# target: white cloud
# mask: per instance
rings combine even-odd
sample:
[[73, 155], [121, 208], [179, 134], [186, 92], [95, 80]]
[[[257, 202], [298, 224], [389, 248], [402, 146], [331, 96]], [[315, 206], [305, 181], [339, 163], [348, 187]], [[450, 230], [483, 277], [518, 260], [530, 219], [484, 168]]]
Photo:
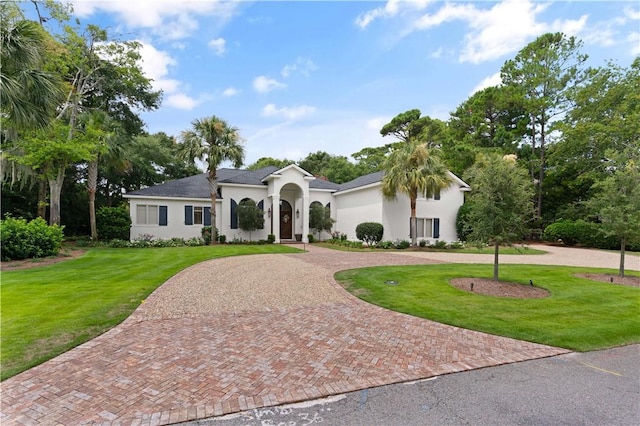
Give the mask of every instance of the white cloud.
[[275, 104], [266, 104], [262, 111], [262, 115], [268, 117], [280, 117], [284, 118], [288, 120], [295, 120], [304, 116], [314, 113], [316, 109], [315, 107], [304, 105], [292, 107], [287, 107], [277, 108]]
[[371, 130], [380, 131], [384, 125], [390, 122], [392, 118], [388, 117], [375, 117], [367, 120], [366, 121], [366, 127]]
[[354, 23], [362, 29], [364, 29], [375, 20], [379, 18], [388, 18], [393, 17], [401, 13], [405, 10], [415, 11], [424, 9], [429, 3], [433, 2], [433, 0], [388, 0], [386, 4], [382, 7], [379, 7], [364, 13], [358, 16]]
[[225, 89], [222, 94], [225, 97], [232, 97], [237, 95], [241, 92], [233, 87], [229, 87]]
[[469, 96], [473, 95], [473, 94], [486, 88], [491, 87], [498, 86], [502, 84], [501, 75], [500, 71], [496, 73], [483, 79], [469, 94]]
[[[469, 27], [462, 41], [463, 46], [458, 58], [460, 62], [479, 63], [500, 58], [517, 51], [534, 38], [544, 33], [560, 31], [570, 35], [576, 35], [586, 28], [588, 16], [584, 15], [577, 19], [558, 19], [550, 23], [540, 22], [539, 16], [549, 7], [550, 3], [541, 3], [531, 0], [504, 0], [497, 2], [469, 2], [465, 3], [451, 2], [389, 2], [383, 7], [379, 7], [359, 16], [356, 22], [363, 29], [374, 20], [381, 17], [402, 19], [406, 21], [400, 39], [416, 31], [426, 31], [449, 23], [462, 21]], [[431, 5], [434, 8], [427, 13], [415, 13]], [[437, 50], [432, 53], [432, 57], [438, 57], [444, 52]], [[626, 14], [633, 16], [633, 11]]]
[[640, 55], [640, 32], [635, 31], [637, 32], [630, 32], [627, 37], [627, 41], [631, 44], [630, 54], [633, 56], [637, 56]]
[[627, 19], [634, 20], [640, 20], [640, 9], [636, 10], [630, 7], [626, 7], [624, 10], [624, 14]]
[[208, 46], [214, 51], [216, 55], [221, 56], [225, 53], [226, 49], [226, 40], [222, 38], [216, 38], [218, 39], [213, 39], [209, 41]]
[[174, 108], [191, 110], [201, 102], [183, 93], [183, 83], [175, 79], [169, 78], [170, 71], [170, 67], [177, 65], [177, 61], [166, 52], [156, 49], [152, 44], [144, 42], [139, 42], [141, 46], [139, 52], [141, 56], [140, 66], [145, 76], [153, 80], [152, 83], [153, 90], [162, 90], [164, 94], [163, 104]]
[[318, 69], [317, 65], [310, 59], [302, 57], [298, 57], [294, 63], [285, 65], [281, 72], [282, 77], [286, 78], [290, 76], [295, 72], [307, 77], [314, 71]]
[[113, 13], [117, 16], [117, 20], [130, 29], [138, 29], [143, 28], [152, 30], [155, 34], [166, 39], [178, 39], [186, 37], [198, 30], [198, 23], [195, 17], [207, 17], [209, 22], [213, 21], [213, 25], [225, 24], [234, 14], [237, 7], [241, 7], [240, 2], [204, 1], [172, 2], [153, 0], [119, 1], [98, 1], [72, 0], [75, 15], [82, 17], [90, 16], [94, 13], [101, 12]]
[[182, 93], [174, 93], [168, 95], [163, 101], [165, 105], [173, 107], [179, 109], [187, 110], [191, 110], [196, 107], [200, 102]]
[[283, 89], [287, 87], [286, 84], [277, 81], [277, 80], [264, 76], [260, 76], [255, 78], [253, 82], [253, 86], [256, 91], [260, 93], [267, 93], [273, 90], [279, 89]]

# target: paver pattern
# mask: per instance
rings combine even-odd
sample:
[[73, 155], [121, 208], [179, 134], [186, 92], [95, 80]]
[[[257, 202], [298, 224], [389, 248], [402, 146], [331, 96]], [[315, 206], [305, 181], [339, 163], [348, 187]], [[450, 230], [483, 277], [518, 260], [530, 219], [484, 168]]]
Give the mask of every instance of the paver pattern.
[[[300, 270], [316, 271], [317, 294], [329, 294], [326, 300], [309, 300], [302, 291], [297, 298], [288, 283], [282, 290], [292, 302], [283, 307], [250, 305], [243, 309], [229, 304], [227, 309], [159, 311], [152, 308], [186, 283], [191, 273], [204, 277], [203, 270], [222, 269], [233, 260], [219, 259], [196, 265], [175, 277], [157, 291], [126, 321], [103, 335], [43, 364], [3, 382], [0, 386], [2, 400], [0, 421], [3, 425], [28, 424], [57, 425], [101, 424], [110, 425], [151, 425], [175, 423], [256, 408], [310, 399], [382, 385], [471, 369], [561, 354], [569, 351], [448, 326], [390, 311], [364, 303], [343, 291], [331, 277], [335, 270], [379, 264], [431, 263], [435, 260], [413, 255], [345, 253], [312, 248], [310, 253], [256, 257], [255, 262], [267, 262], [275, 275], [295, 277]], [[234, 282], [214, 282], [216, 287], [226, 285], [232, 288], [244, 279], [239, 273]], [[260, 300], [260, 284], [255, 282], [254, 294]], [[273, 300], [273, 294], [264, 294], [264, 300]], [[217, 290], [216, 297], [224, 298], [224, 293]], [[306, 280], [314, 282], [313, 276], [306, 274]], [[279, 291], [269, 285], [269, 293]], [[545, 256], [536, 256], [539, 263]]]

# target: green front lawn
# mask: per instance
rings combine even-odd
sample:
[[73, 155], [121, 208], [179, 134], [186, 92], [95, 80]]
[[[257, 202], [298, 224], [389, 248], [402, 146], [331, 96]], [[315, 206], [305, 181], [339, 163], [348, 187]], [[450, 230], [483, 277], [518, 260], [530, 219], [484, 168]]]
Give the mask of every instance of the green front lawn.
[[[406, 249], [393, 249], [371, 248], [364, 246], [356, 248], [352, 247], [347, 247], [337, 244], [333, 244], [329, 242], [312, 243], [320, 247], [341, 251], [384, 252], [404, 252], [408, 251], [429, 252], [442, 252], [455, 253], [478, 254], [494, 254], [494, 247], [468, 247], [456, 249], [448, 248], [440, 249], [432, 247], [414, 247]], [[534, 249], [527, 247], [514, 246], [510, 247], [506, 246], [501, 246], [499, 250], [499, 255], [514, 255], [525, 254], [529, 255], [538, 254], [546, 254], [547, 252], [542, 250]]]
[[186, 267], [208, 259], [238, 255], [270, 253], [287, 253], [300, 251], [283, 245], [215, 245], [213, 246], [133, 249], [92, 249], [82, 257], [51, 265], [16, 271], [3, 272], [0, 286], [1, 306], [1, 376], [2, 380], [54, 357], [105, 332], [128, 317], [143, 299], [169, 278]]
[[[597, 282], [574, 277], [575, 273], [593, 272], [598, 273], [607, 272], [616, 274], [617, 270], [533, 265], [500, 265], [500, 280], [527, 284], [531, 278], [536, 285], [550, 291], [552, 295], [543, 299], [519, 299], [485, 296], [463, 291], [448, 284], [448, 280], [459, 277], [492, 278], [492, 265], [443, 264], [435, 265], [377, 267], [343, 271], [336, 274], [336, 278], [349, 292], [366, 301], [393, 310], [443, 323], [503, 336], [581, 351], [587, 351], [640, 342], [640, 288]], [[398, 281], [397, 285], [385, 284], [387, 280]], [[639, 275], [635, 272], [627, 275]]]

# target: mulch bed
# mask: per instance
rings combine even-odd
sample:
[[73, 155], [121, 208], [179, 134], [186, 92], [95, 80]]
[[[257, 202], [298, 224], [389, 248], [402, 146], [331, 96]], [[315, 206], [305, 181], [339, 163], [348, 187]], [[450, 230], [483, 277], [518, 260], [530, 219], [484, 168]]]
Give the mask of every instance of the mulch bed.
[[578, 277], [596, 281], [604, 282], [618, 285], [622, 285], [636, 287], [640, 287], [640, 277], [632, 276], [619, 277], [618, 275], [608, 274], [575, 274], [576, 277]]
[[21, 260], [5, 261], [0, 262], [0, 267], [2, 271], [6, 271], [21, 270], [53, 264], [79, 257], [84, 254], [86, 250], [75, 249], [71, 250], [63, 250], [56, 256], [41, 258], [33, 258]]
[[[538, 287], [509, 282], [495, 281], [490, 279], [474, 278], [458, 278], [448, 281], [451, 285], [461, 290], [484, 295], [515, 298], [543, 298], [549, 296], [550, 292], [544, 289]], [[473, 283], [473, 289], [471, 288]]]

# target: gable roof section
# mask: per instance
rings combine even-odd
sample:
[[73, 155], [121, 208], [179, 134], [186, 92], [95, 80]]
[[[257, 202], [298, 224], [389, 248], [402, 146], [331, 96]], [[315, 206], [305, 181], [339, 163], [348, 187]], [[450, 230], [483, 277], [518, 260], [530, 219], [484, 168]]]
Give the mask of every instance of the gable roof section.
[[338, 192], [340, 192], [358, 188], [369, 185], [374, 184], [381, 181], [384, 174], [381, 170], [367, 175], [361, 176], [353, 180], [340, 185], [339, 184]]
[[[210, 196], [207, 178], [208, 173], [203, 173], [196, 175], [171, 181], [158, 185], [129, 192], [125, 195], [134, 196], [193, 198], [208, 199]], [[277, 166], [269, 166], [254, 171], [250, 170], [223, 168], [217, 170], [218, 185], [230, 184], [245, 185], [266, 186], [265, 179], [270, 175], [280, 170]], [[309, 182], [310, 188], [314, 189], [337, 190], [339, 185], [332, 182], [315, 179]]]
[[[138, 196], [192, 198], [208, 199], [210, 195], [206, 172], [196, 175], [171, 181], [159, 185], [130, 192], [125, 195]], [[274, 166], [269, 166], [257, 170], [233, 169], [226, 168], [218, 169], [218, 184], [230, 184], [245, 185], [266, 186], [266, 179], [271, 175], [282, 170]], [[340, 184], [320, 179], [309, 180], [310, 189], [328, 190], [340, 193], [378, 183], [382, 180], [385, 172], [379, 171], [355, 179], [346, 183]], [[469, 185], [452, 173], [448, 172], [451, 179], [463, 191], [470, 191]]]

